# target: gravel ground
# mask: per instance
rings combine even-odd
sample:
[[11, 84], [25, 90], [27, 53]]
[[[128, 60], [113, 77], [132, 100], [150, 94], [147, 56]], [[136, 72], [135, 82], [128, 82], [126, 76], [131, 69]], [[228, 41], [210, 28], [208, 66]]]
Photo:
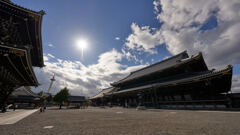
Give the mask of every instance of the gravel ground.
[[49, 108], [46, 112], [42, 113], [37, 112], [26, 118], [12, 125], [6, 125], [0, 126], [0, 135], [41, 135], [45, 134], [60, 135], [127, 135], [240, 135], [240, 112], [216, 111], [201, 111], [167, 110], [150, 110], [138, 111], [134, 109], [112, 108], [103, 109], [101, 108], [77, 109], [67, 109], [59, 110], [56, 108]]

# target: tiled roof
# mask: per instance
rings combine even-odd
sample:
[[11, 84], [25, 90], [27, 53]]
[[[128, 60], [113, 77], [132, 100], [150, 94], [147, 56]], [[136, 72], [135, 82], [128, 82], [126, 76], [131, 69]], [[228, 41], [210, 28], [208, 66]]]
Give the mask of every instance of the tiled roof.
[[164, 60], [154, 64], [141, 69], [133, 72], [128, 76], [125, 78], [117, 82], [112, 83], [113, 86], [118, 84], [124, 82], [137, 78], [143, 76], [156, 72], [160, 70], [165, 69], [169, 67], [173, 66], [177, 64], [183, 59], [185, 59], [189, 57], [186, 51], [185, 51], [181, 53], [177, 55], [176, 55]]
[[21, 40], [20, 44], [18, 43], [19, 41], [15, 39], [16, 37], [12, 36], [10, 37], [15, 40], [13, 40], [11, 44], [8, 44], [8, 46], [13, 46], [18, 45], [15, 47], [20, 48], [24, 48], [24, 49], [28, 48], [30, 51], [31, 58], [31, 62], [33, 66], [42, 67], [44, 66], [43, 54], [42, 47], [42, 33], [41, 35], [42, 29], [42, 19], [45, 12], [41, 10], [41, 11], [37, 12], [20, 6], [13, 3], [14, 2], [0, 0], [1, 16], [0, 18], [2, 19], [1, 22], [8, 21], [10, 17], [10, 15], [13, 20], [13, 22], [17, 22], [16, 24], [12, 24], [12, 26], [16, 32], [16, 34], [20, 32], [20, 35], [16, 36], [18, 37], [19, 36]]
[[184, 84], [188, 83], [192, 83], [194, 81], [200, 81], [206, 79], [208, 79], [215, 76], [219, 76], [227, 74], [232, 74], [232, 67], [230, 64], [229, 66], [223, 69], [219, 70], [215, 70], [203, 72], [199, 73], [195, 75], [191, 75], [182, 79], [176, 79], [170, 80], [163, 82], [155, 83], [141, 86], [132, 88], [126, 89], [119, 91], [108, 94], [109, 95], [114, 94], [118, 94], [127, 92], [131, 92], [134, 91], [147, 89], [155, 87], [159, 87], [173, 85]]
[[114, 89], [114, 87], [112, 87], [104, 89], [96, 95], [90, 98], [91, 99], [95, 99], [103, 97], [104, 95], [113, 91]]
[[6, 4], [10, 5], [23, 11], [36, 14], [45, 14], [44, 10], [43, 12], [42, 10], [38, 12], [27, 8], [25, 8], [12, 2], [9, 0], [0, 0], [0, 2], [2, 2]]
[[27, 96], [40, 97], [35, 93], [33, 92], [29, 89], [23, 86], [18, 88], [12, 92], [11, 96]]
[[68, 101], [73, 102], [77, 102], [86, 101], [85, 97], [83, 96], [69, 96], [68, 99]]

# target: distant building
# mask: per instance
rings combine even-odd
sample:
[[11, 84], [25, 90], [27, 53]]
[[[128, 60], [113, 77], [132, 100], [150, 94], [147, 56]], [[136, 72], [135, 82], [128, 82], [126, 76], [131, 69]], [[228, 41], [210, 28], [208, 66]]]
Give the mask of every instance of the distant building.
[[83, 96], [68, 96], [68, 97], [67, 101], [72, 103], [76, 103], [85, 102], [86, 100], [87, 99]]
[[194, 56], [189, 57], [186, 51], [179, 54], [169, 58], [157, 63], [133, 72], [126, 77], [118, 81], [111, 84], [113, 87], [104, 90], [95, 96], [90, 99], [96, 104], [106, 104], [119, 105], [127, 107], [136, 106], [140, 106], [138, 105], [149, 107], [162, 108], [168, 106], [172, 106], [178, 107], [199, 106], [203, 107], [206, 105], [210, 105], [214, 106], [221, 105], [228, 105], [228, 101], [225, 95], [221, 93], [227, 93], [231, 90], [232, 71], [232, 67], [230, 65], [223, 69], [219, 70], [209, 70], [203, 58], [201, 53]]
[[83, 96], [68, 96], [67, 103], [68, 101], [68, 106], [73, 106], [79, 108], [85, 108], [87, 104], [87, 99]]
[[108, 88], [104, 89], [96, 95], [90, 98], [91, 101], [93, 101], [94, 105], [98, 105], [96, 106], [102, 105], [107, 102], [107, 103], [111, 102], [110, 98], [105, 98], [106, 96], [106, 94], [110, 94], [115, 88], [113, 87]]
[[42, 97], [33, 92], [29, 89], [25, 87], [21, 87], [13, 91], [11, 95], [9, 97], [7, 103], [10, 104], [17, 104], [21, 107], [22, 106], [28, 107], [32, 107], [36, 106], [36, 104], [40, 103], [43, 99]]

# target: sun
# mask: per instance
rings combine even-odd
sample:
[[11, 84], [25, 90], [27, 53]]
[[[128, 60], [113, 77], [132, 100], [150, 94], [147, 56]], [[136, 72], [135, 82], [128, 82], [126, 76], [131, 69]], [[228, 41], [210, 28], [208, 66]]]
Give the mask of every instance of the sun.
[[83, 61], [83, 56], [84, 50], [86, 50], [89, 44], [87, 40], [85, 39], [77, 39], [76, 41], [76, 45], [79, 50], [81, 51], [81, 56]]
[[76, 42], [77, 47], [82, 50], [86, 49], [88, 45], [88, 44], [87, 40], [83, 39], [78, 39]]

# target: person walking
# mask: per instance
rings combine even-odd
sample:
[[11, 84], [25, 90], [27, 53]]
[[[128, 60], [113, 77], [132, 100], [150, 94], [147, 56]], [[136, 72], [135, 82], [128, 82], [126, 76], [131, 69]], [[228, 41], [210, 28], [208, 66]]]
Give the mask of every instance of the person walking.
[[13, 111], [15, 111], [16, 107], [15, 103], [13, 103]]
[[43, 112], [43, 107], [40, 107], [40, 113]]

